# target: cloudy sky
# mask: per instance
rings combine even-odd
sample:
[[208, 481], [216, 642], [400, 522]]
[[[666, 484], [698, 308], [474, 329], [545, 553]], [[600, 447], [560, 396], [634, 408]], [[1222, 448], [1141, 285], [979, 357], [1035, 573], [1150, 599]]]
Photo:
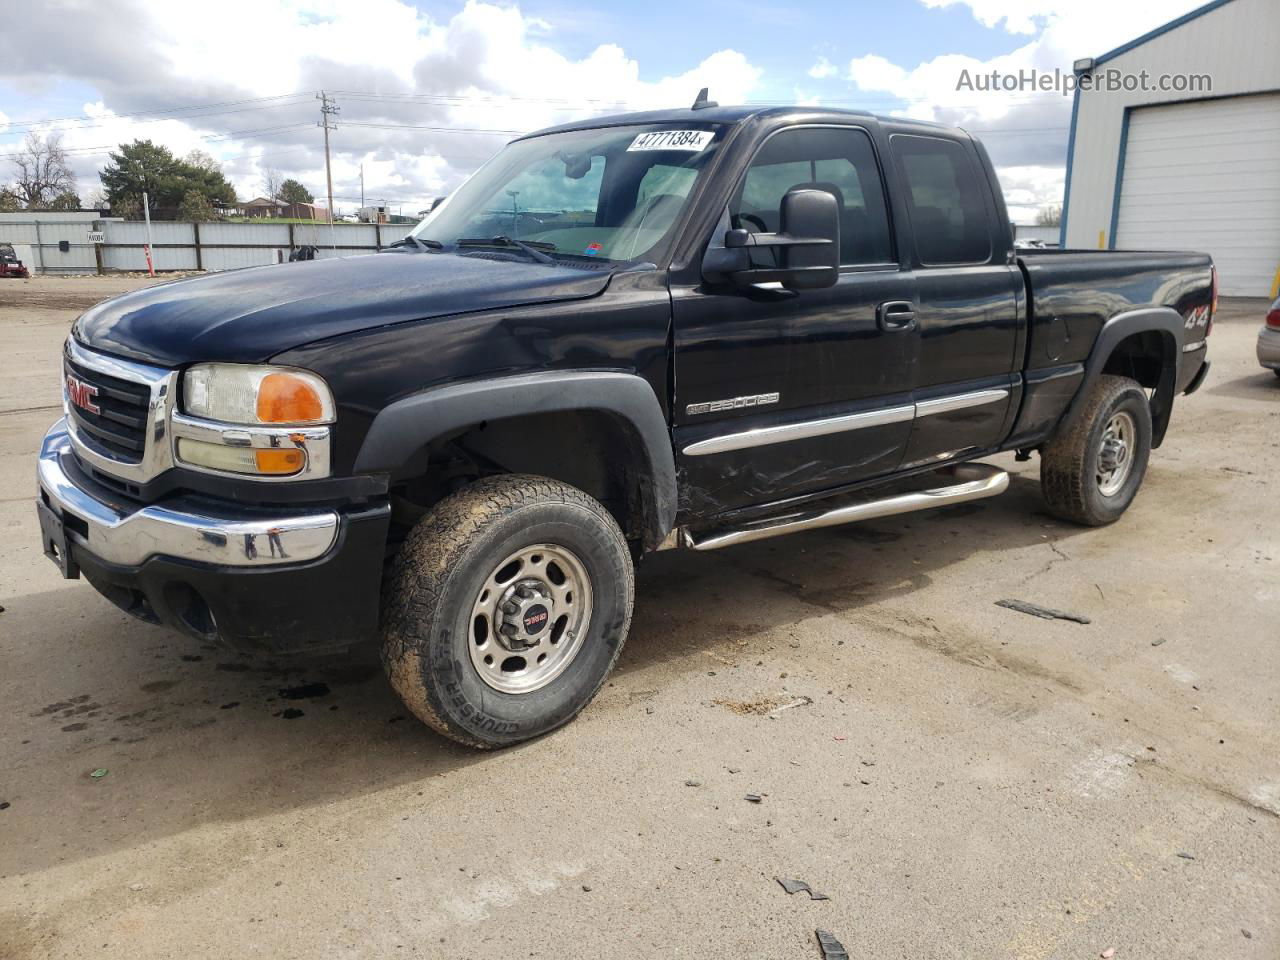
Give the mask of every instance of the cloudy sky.
[[506, 3], [405, 0], [225, 0], [213, 6], [171, 0], [42, 0], [28, 5], [0, 31], [0, 183], [11, 177], [7, 155], [29, 130], [61, 129], [85, 200], [92, 196], [107, 149], [134, 138], [150, 138], [181, 154], [197, 148], [218, 158], [243, 200], [262, 193], [265, 167], [299, 179], [320, 198], [325, 189], [316, 91], [329, 90], [341, 110], [333, 140], [336, 207], [349, 211], [359, 204], [361, 164], [368, 202], [385, 200], [410, 214], [453, 186], [513, 135], [561, 121], [622, 110], [687, 105], [702, 85], [721, 103], [770, 102], [819, 103], [956, 123], [982, 135], [998, 167], [1015, 219], [1030, 222], [1038, 205], [1061, 201], [1070, 100], [1054, 93], [989, 93], [955, 89], [962, 71], [1069, 70], [1073, 59], [1101, 54], [1199, 5], [1193, 0], [892, 0], [786, 4], [761, 0], [580, 4], [551, 0]]

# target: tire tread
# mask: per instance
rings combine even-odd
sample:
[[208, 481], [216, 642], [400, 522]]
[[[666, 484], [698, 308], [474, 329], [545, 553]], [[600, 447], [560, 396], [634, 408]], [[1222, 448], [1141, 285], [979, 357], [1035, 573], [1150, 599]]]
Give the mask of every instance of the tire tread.
[[[423, 672], [417, 638], [429, 636], [444, 593], [454, 570], [474, 539], [489, 525], [522, 508], [554, 501], [588, 510], [616, 539], [630, 569], [630, 554], [624, 537], [613, 518], [597, 500], [573, 486], [544, 477], [512, 474], [483, 478], [444, 499], [419, 520], [402, 545], [384, 595], [384, 621], [382, 659], [391, 684], [406, 706], [424, 723], [453, 740], [476, 749], [495, 749], [504, 743], [481, 740], [449, 719], [436, 690], [422, 680]], [[631, 617], [630, 591], [620, 640], [599, 684], [608, 676], [620, 654]], [[590, 695], [563, 722], [568, 722], [590, 702]]]

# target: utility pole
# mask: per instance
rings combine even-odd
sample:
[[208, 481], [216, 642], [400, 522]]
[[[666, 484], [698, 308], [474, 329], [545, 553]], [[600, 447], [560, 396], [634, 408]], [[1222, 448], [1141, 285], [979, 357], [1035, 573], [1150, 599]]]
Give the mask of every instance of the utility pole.
[[324, 141], [328, 205], [328, 219], [331, 226], [333, 222], [333, 192], [330, 159], [329, 133], [331, 129], [336, 129], [336, 122], [330, 120], [330, 117], [336, 115], [340, 110], [323, 90], [316, 97], [322, 101], [321, 111], [322, 119], [317, 125], [322, 126], [324, 133]]

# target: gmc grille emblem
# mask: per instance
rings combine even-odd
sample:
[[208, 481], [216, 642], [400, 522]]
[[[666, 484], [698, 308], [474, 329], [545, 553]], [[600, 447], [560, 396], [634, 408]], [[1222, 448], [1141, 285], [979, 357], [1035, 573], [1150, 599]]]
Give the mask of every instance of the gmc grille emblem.
[[100, 414], [100, 408], [93, 400], [98, 394], [98, 387], [86, 383], [69, 374], [66, 377], [66, 385], [68, 397], [72, 404], [94, 414]]

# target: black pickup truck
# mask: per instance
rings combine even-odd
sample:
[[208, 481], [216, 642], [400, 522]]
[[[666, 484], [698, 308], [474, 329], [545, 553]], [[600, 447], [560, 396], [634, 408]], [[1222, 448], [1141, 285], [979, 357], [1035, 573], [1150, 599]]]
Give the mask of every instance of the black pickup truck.
[[1009, 483], [1005, 471], [974, 461], [1003, 450], [1040, 454], [1044, 496], [1055, 515], [1092, 526], [1115, 521], [1129, 505], [1168, 426], [1175, 396], [1195, 391], [1203, 379], [1217, 281], [1208, 255], [1044, 250], [1016, 255], [1000, 187], [983, 145], [959, 129], [822, 108], [722, 108], [701, 99], [693, 108], [590, 119], [515, 139], [389, 251], [237, 271], [154, 286], [99, 304], [80, 317], [65, 345], [65, 416], [47, 433], [39, 459], [39, 510], [45, 549], [69, 578], [81, 575], [131, 615], [242, 649], [292, 653], [340, 648], [380, 635], [389, 680], [414, 714], [449, 737], [481, 748], [509, 744], [556, 729], [587, 705], [615, 663], [632, 617], [634, 561], [669, 547], [704, 551], [790, 532], [996, 495]]

